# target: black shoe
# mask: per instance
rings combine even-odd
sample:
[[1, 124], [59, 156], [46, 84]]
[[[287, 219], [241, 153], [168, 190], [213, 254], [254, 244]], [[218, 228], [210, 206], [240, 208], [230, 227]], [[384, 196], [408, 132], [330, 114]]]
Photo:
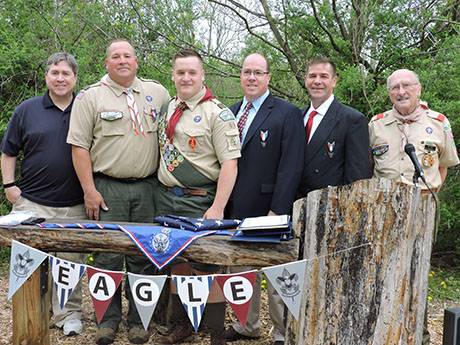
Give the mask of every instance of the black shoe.
[[231, 342], [239, 340], [256, 340], [260, 338], [261, 337], [252, 337], [241, 334], [236, 331], [232, 328], [228, 328], [230, 329], [225, 330], [224, 336], [227, 342]]
[[284, 345], [285, 342], [283, 341], [276, 341], [272, 344], [275, 345]]

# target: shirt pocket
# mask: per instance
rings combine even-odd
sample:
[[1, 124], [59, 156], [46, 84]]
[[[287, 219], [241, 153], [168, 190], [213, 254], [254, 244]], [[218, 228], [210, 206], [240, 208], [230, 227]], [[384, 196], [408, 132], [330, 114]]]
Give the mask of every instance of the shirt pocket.
[[180, 147], [184, 153], [192, 154], [196, 154], [205, 152], [205, 135], [206, 131], [202, 128], [184, 128], [184, 134], [180, 143]]
[[99, 112], [99, 117], [101, 120], [102, 136], [121, 136], [125, 134], [127, 130], [126, 125], [127, 121], [126, 120], [126, 115], [122, 111], [114, 110], [104, 110]]
[[143, 114], [145, 119], [146, 127], [146, 132], [157, 132], [158, 130], [158, 123], [159, 117], [158, 119], [159, 114], [155, 108], [151, 106], [145, 106], [144, 109]]

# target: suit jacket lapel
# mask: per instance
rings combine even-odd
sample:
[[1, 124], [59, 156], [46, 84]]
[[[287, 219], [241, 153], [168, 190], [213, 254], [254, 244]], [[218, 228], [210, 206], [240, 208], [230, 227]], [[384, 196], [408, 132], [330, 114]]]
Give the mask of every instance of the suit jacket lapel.
[[247, 143], [254, 135], [271, 112], [271, 111], [273, 107], [273, 97], [270, 93], [261, 106], [255, 116], [249, 128], [241, 148], [244, 148]]
[[335, 126], [337, 121], [337, 115], [339, 104], [336, 100], [334, 100], [313, 135], [310, 141], [307, 145], [307, 156], [311, 157], [324, 145], [326, 140], [329, 136], [332, 130]]

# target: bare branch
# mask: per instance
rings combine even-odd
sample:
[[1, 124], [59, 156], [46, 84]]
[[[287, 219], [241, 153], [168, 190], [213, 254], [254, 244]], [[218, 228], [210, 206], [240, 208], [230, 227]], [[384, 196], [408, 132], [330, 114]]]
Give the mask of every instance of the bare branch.
[[342, 36], [345, 40], [347, 40], [349, 39], [349, 35], [342, 21], [338, 12], [337, 7], [336, 0], [332, 0], [332, 7], [334, 15], [335, 18]]

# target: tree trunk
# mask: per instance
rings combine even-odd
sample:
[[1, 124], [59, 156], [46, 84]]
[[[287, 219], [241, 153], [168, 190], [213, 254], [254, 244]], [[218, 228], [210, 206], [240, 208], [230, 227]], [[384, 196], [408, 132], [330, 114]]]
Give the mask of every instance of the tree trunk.
[[436, 210], [434, 198], [414, 187], [398, 184], [385, 179], [371, 179], [357, 182], [349, 186], [329, 188], [312, 192], [305, 198], [297, 201], [294, 206], [294, 225], [296, 233], [301, 234], [302, 243], [300, 256], [308, 260], [301, 316], [298, 323], [289, 315], [286, 338], [286, 344], [311, 345], [336, 344], [371, 345], [396, 344], [421, 344], [431, 249]]

